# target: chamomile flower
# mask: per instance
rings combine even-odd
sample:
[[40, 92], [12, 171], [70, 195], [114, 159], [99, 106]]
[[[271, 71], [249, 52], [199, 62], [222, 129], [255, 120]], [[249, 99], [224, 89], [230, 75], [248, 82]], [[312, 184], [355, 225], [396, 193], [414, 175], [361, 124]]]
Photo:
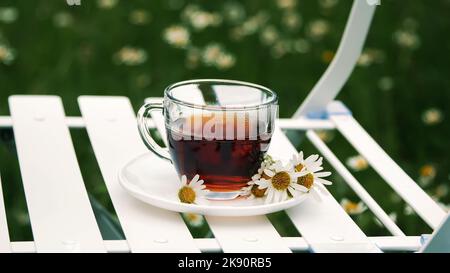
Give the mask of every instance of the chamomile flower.
[[242, 188], [242, 192], [241, 195], [244, 196], [250, 196], [247, 198], [251, 199], [258, 198], [263, 198], [265, 195], [266, 189], [259, 189], [259, 187], [255, 182], [261, 179], [262, 178], [268, 179], [269, 177], [268, 176], [264, 174], [264, 170], [269, 167], [272, 163], [266, 162], [268, 161], [263, 161], [260, 168], [258, 169], [256, 174], [252, 176], [252, 180], [247, 183], [247, 187]]
[[332, 182], [322, 178], [327, 177], [331, 175], [331, 172], [319, 172], [323, 170], [322, 163], [323, 159], [316, 154], [308, 157], [305, 160], [301, 151], [298, 155], [294, 155], [291, 162], [297, 177], [296, 183], [300, 185], [307, 189], [307, 192], [310, 192], [315, 199], [319, 201], [322, 200], [320, 196], [319, 191], [325, 194], [329, 194], [325, 189], [324, 185], [331, 185]]
[[191, 226], [195, 227], [199, 227], [203, 225], [205, 221], [203, 216], [198, 214], [192, 213], [182, 213], [183, 217]]
[[178, 196], [179, 200], [183, 203], [194, 204], [201, 204], [206, 202], [205, 196], [209, 191], [205, 189], [206, 185], [203, 185], [204, 181], [199, 179], [199, 175], [198, 174], [193, 177], [193, 179], [188, 183], [186, 175], [182, 175], [180, 182], [180, 187], [178, 191]]
[[185, 48], [190, 42], [190, 34], [188, 30], [184, 26], [178, 25], [174, 25], [165, 29], [163, 36], [167, 43], [177, 48]]
[[266, 199], [264, 203], [278, 202], [285, 201], [291, 196], [295, 197], [302, 193], [306, 193], [308, 190], [307, 188], [297, 183], [297, 179], [304, 173], [297, 172], [290, 166], [285, 166], [279, 161], [278, 161], [272, 165], [268, 168], [265, 168], [263, 171], [262, 177], [254, 182], [258, 187], [259, 190], [265, 190]]
[[344, 210], [350, 215], [358, 215], [364, 212], [367, 208], [364, 203], [360, 202], [354, 202], [345, 198], [343, 199], [342, 199], [340, 203]]

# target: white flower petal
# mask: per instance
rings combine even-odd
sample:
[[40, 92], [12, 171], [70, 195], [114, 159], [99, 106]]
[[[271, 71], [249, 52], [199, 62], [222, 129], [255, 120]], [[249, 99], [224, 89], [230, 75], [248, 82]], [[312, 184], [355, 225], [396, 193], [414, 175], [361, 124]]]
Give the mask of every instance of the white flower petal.
[[326, 177], [331, 175], [331, 172], [320, 172], [318, 173], [314, 173], [314, 176], [317, 177]]
[[264, 172], [267, 176], [272, 177], [276, 174], [275, 173], [268, 169], [265, 169]]
[[314, 154], [312, 155], [311, 155], [304, 160], [305, 164], [307, 165], [315, 161], [319, 158], [319, 155], [318, 154]]
[[267, 204], [272, 202], [274, 195], [274, 189], [268, 189], [267, 192], [268, 192], [265, 202]]
[[264, 179], [263, 179], [256, 181], [255, 184], [258, 185], [258, 189], [263, 189], [268, 187], [269, 185], [269, 181]]
[[186, 185], [187, 183], [187, 179], [186, 175], [182, 175], [181, 178], [181, 186], [180, 184], [181, 187]]
[[315, 178], [315, 181], [325, 185], [331, 185], [334, 184], [330, 181], [320, 178]]
[[296, 190], [302, 192], [306, 192], [304, 193], [308, 192], [308, 189], [305, 187], [301, 185], [294, 183], [293, 182], [290, 186]]

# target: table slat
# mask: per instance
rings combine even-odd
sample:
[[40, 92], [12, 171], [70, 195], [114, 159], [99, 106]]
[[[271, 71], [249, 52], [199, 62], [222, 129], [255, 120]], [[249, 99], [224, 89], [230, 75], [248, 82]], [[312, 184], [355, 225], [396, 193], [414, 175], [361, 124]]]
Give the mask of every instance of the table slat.
[[[309, 198], [304, 202], [297, 206], [287, 210], [287, 213], [302, 236], [308, 242], [313, 252], [380, 252], [380, 250], [373, 244], [334, 198], [331, 194], [322, 196], [322, 201], [318, 202], [313, 198]], [[292, 144], [280, 129], [276, 127], [269, 149], [269, 154], [279, 158], [286, 158], [297, 152], [295, 148]], [[332, 187], [340, 186], [335, 184]]]
[[11, 252], [11, 249], [9, 236], [7, 222], [5, 209], [4, 204], [3, 193], [2, 189], [1, 176], [0, 178], [0, 253], [7, 253]]
[[374, 169], [417, 213], [428, 225], [434, 229], [442, 222], [446, 215], [444, 211], [429, 195], [401, 169], [373, 139], [351, 115], [331, 115], [330, 118], [336, 125], [337, 129], [342, 133], [361, 155], [363, 155]]
[[9, 102], [17, 150], [34, 240], [38, 252], [106, 252], [101, 235], [94, 216], [83, 181], [72, 142], [69, 130], [65, 123], [65, 116], [61, 99], [55, 96], [10, 96]]
[[[128, 98], [122, 97], [106, 97], [82, 96], [78, 99], [81, 112], [86, 124], [86, 128], [96, 157], [110, 196], [118, 216], [129, 245], [132, 252], [199, 252], [190, 233], [180, 215], [176, 213], [159, 209], [148, 205], [130, 196], [120, 185], [118, 179], [118, 172], [120, 168], [132, 159], [148, 151], [142, 142], [139, 136], [134, 112]], [[168, 164], [155, 157], [155, 164]]]

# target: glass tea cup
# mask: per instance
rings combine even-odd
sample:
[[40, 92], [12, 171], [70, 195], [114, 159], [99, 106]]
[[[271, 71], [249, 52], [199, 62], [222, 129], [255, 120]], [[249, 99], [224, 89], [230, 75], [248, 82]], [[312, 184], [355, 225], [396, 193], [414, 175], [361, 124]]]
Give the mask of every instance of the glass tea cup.
[[[162, 103], [148, 103], [141, 107], [138, 113], [138, 126], [140, 134], [146, 146], [159, 157], [172, 163], [180, 176], [186, 175], [189, 180], [198, 174], [210, 192], [207, 196], [208, 199], [226, 200], [235, 198], [239, 196], [242, 188], [246, 186], [260, 166], [264, 156], [268, 149], [277, 115], [277, 95], [269, 89], [259, 85], [239, 81], [206, 79], [180, 82], [167, 87], [164, 93], [164, 99]], [[168, 148], [163, 148], [158, 145], [151, 136], [147, 125], [148, 115], [155, 110], [162, 111], [164, 117]]]

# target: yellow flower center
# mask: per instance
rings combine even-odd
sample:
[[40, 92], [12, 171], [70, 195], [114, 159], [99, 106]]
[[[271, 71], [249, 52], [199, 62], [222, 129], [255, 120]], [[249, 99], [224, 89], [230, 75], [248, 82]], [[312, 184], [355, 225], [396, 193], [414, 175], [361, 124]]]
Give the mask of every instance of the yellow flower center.
[[358, 208], [358, 204], [353, 202], [347, 202], [344, 207], [344, 210], [347, 212], [352, 212], [357, 210]]
[[266, 191], [266, 189], [260, 189], [259, 190], [258, 185], [253, 185], [251, 189], [251, 192], [255, 197], [259, 198], [263, 197]]
[[186, 203], [190, 204], [194, 203], [194, 202], [196, 198], [196, 194], [194, 190], [191, 187], [185, 186], [179, 190], [178, 195], [179, 198], [182, 203]]
[[314, 176], [310, 173], [309, 173], [305, 175], [300, 177], [297, 179], [297, 183], [309, 189], [311, 188], [314, 182]]
[[279, 191], [287, 189], [291, 181], [291, 177], [290, 176], [287, 172], [283, 171], [277, 173], [273, 176], [271, 181], [274, 188]]
[[295, 166], [295, 170], [296, 172], [300, 172], [304, 167], [303, 164], [299, 164]]

